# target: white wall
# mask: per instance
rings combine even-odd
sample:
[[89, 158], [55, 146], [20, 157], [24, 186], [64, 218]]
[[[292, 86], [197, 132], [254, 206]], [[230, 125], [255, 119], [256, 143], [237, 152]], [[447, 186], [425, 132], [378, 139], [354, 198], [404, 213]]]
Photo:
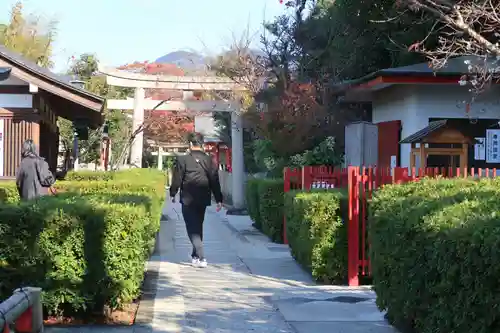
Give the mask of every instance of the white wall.
[[33, 106], [33, 99], [32, 95], [28, 94], [0, 94], [0, 107], [5, 108], [32, 108]]
[[194, 122], [194, 126], [195, 132], [198, 132], [202, 134], [206, 138], [217, 138], [220, 130], [217, 126], [217, 125], [211, 113], [207, 115], [195, 116]]
[[[413, 125], [417, 120], [418, 116], [415, 89], [417, 87], [411, 86], [394, 86], [378, 91], [374, 96], [372, 114], [372, 122], [376, 124], [376, 123], [389, 121], [400, 120], [402, 128], [402, 139], [414, 133]], [[400, 166], [409, 166], [410, 158], [410, 150], [411, 148], [409, 144], [402, 144], [400, 152]], [[383, 133], [378, 133], [379, 138], [385, 134]]]
[[[397, 86], [384, 89], [376, 93], [373, 103], [373, 123], [395, 120], [402, 120], [402, 139], [427, 126], [430, 118], [467, 118], [465, 105], [464, 101], [470, 99], [469, 87], [462, 87], [457, 84], [456, 86], [445, 85]], [[500, 119], [500, 87], [495, 87], [484, 93], [470, 105], [470, 117], [484, 119]], [[410, 167], [410, 144], [401, 144], [401, 166]], [[379, 136], [384, 134], [379, 132]]]

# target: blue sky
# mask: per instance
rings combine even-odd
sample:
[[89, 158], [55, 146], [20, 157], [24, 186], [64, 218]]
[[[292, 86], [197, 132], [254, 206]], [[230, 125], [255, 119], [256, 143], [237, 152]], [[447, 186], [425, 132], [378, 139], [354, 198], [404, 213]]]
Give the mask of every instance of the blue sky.
[[[238, 37], [248, 28], [255, 36], [255, 41], [257, 45], [263, 20], [268, 20], [285, 12], [285, 7], [276, 0], [24, 0], [25, 12], [41, 15], [45, 18], [58, 20], [58, 32], [54, 57], [57, 72], [67, 69], [70, 57], [86, 52], [96, 53], [104, 65], [119, 65], [135, 61], [154, 60], [163, 55], [176, 50], [192, 50], [205, 53], [213, 54], [230, 45], [234, 34]], [[0, 0], [0, 21], [6, 21], [14, 0]]]

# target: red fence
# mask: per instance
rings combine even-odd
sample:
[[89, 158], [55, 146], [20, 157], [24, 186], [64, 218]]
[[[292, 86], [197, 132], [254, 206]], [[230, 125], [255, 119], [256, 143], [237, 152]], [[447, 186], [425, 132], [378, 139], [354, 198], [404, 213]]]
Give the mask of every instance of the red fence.
[[[423, 177], [434, 177], [438, 176], [449, 177], [497, 177], [497, 169], [479, 169], [441, 168], [411, 169], [398, 167], [394, 169], [369, 167], [350, 167], [346, 169], [342, 169], [327, 167], [314, 167], [308, 166], [301, 169], [284, 168], [284, 191], [297, 190], [309, 190], [313, 188], [348, 188], [349, 211], [348, 230], [348, 280], [349, 286], [358, 286], [360, 276], [371, 276], [370, 262], [368, 253], [369, 245], [367, 237], [368, 215], [368, 202], [372, 195], [374, 190], [385, 184], [398, 183], [403, 183], [411, 181], [416, 181]], [[287, 244], [286, 231], [286, 220], [284, 217], [284, 240]]]

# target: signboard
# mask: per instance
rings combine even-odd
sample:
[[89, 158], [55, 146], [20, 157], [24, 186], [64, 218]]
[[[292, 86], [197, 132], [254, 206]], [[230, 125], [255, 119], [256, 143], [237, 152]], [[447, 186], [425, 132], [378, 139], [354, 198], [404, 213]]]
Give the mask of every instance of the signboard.
[[486, 156], [485, 157], [486, 153], [485, 151], [486, 147], [485, 143], [486, 139], [485, 137], [475, 137], [476, 142], [474, 145], [474, 159], [477, 160], [485, 160]]
[[500, 129], [487, 129], [486, 132], [486, 163], [500, 163]]
[[0, 177], [4, 176], [4, 119], [0, 119]]

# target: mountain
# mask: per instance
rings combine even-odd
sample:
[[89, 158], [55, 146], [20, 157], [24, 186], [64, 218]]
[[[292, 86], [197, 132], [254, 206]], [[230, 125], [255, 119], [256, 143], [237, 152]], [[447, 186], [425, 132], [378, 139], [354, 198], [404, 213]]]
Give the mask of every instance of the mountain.
[[164, 63], [173, 64], [185, 70], [190, 70], [204, 68], [206, 64], [206, 59], [201, 55], [193, 52], [183, 51], [174, 51], [160, 57], [160, 58], [156, 59], [155, 63]]
[[[197, 73], [202, 73], [206, 74], [207, 66], [210, 61], [210, 59], [198, 53], [180, 50], [178, 51], [171, 52], [156, 59], [154, 63], [159, 64], [171, 64], [176, 66], [180, 68], [184, 71], [186, 75], [197, 75]], [[250, 52], [253, 56], [265, 56], [265, 53], [257, 49], [251, 49]]]

